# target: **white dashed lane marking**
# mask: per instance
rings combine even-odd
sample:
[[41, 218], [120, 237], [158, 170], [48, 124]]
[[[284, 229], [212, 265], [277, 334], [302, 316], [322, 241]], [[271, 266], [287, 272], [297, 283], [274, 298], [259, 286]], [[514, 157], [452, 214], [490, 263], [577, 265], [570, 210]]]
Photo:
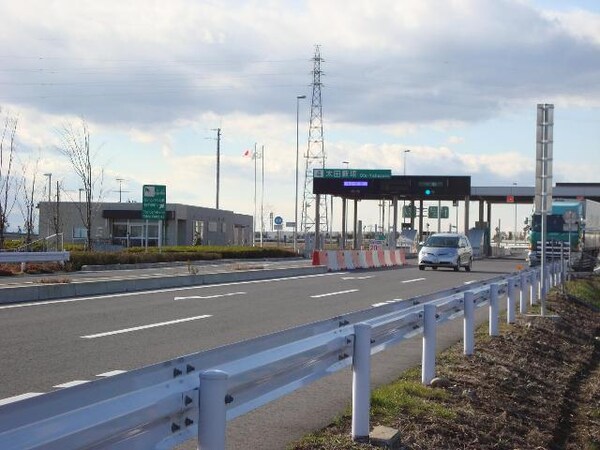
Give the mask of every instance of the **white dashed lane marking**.
[[212, 315], [200, 315], [202, 316], [189, 317], [187, 318], [151, 324], [134, 327], [123, 329], [94, 334], [81, 336], [80, 337], [84, 339], [91, 339], [126, 333], [153, 328], [164, 326], [177, 324], [186, 322], [208, 318], [212, 317]]
[[347, 293], [351, 293], [358, 292], [358, 289], [349, 289], [351, 290], [347, 290], [341, 291], [328, 293], [315, 295], [309, 296], [312, 298], [319, 298], [331, 296], [346, 294]]
[[403, 284], [409, 283], [421, 281], [426, 280], [426, 278], [416, 278], [418, 279], [413, 279], [401, 281], [401, 283], [405, 283]]
[[184, 296], [174, 297], [175, 302], [176, 301], [180, 300], [195, 299], [211, 299], [223, 297], [228, 297], [232, 296], [245, 295], [248, 293], [246, 292], [231, 292], [233, 293], [220, 294], [201, 296]]

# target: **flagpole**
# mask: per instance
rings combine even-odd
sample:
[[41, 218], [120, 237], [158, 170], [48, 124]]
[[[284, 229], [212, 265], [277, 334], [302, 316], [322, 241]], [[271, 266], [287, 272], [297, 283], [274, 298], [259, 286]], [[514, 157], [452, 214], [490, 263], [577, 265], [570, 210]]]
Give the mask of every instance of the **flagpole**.
[[264, 206], [264, 145], [262, 145], [261, 148], [261, 157], [262, 173], [262, 177], [261, 200], [261, 209], [260, 207], [261, 215], [261, 229], [260, 242], [260, 246], [263, 247], [263, 243], [264, 221], [264, 210], [263, 212]]
[[254, 152], [252, 156], [254, 160], [254, 205], [253, 228], [253, 237], [252, 241], [253, 243], [253, 247], [256, 246], [256, 238], [255, 234], [257, 225], [257, 219], [256, 221], [257, 215], [257, 155], [256, 151], [257, 145], [255, 142], [254, 147]]

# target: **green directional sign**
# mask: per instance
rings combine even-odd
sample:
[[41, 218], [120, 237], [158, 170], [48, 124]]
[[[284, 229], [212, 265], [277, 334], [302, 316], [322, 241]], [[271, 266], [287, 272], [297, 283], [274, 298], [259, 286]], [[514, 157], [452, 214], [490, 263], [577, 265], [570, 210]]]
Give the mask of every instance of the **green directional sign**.
[[436, 206], [429, 206], [428, 209], [428, 218], [438, 218], [438, 207]]
[[142, 218], [149, 220], [165, 220], [166, 216], [166, 185], [143, 185], [143, 197]]
[[449, 207], [445, 206], [442, 206], [441, 209], [441, 218], [444, 219], [448, 219], [449, 217]]
[[366, 170], [364, 169], [345, 169], [326, 168], [322, 169], [313, 169], [313, 178], [339, 178], [362, 179], [386, 179], [391, 178], [391, 170], [383, 169]]

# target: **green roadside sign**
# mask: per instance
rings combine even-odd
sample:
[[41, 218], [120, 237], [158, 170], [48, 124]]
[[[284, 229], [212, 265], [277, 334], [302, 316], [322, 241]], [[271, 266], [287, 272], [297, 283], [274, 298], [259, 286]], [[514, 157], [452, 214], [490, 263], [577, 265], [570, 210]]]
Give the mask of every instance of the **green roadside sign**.
[[143, 193], [142, 218], [148, 220], [165, 220], [166, 216], [166, 185], [143, 185]]
[[386, 179], [391, 178], [391, 170], [387, 169], [383, 170], [376, 169], [372, 170], [358, 169], [345, 169], [326, 168], [322, 169], [313, 169], [313, 178], [339, 178], [362, 179]]

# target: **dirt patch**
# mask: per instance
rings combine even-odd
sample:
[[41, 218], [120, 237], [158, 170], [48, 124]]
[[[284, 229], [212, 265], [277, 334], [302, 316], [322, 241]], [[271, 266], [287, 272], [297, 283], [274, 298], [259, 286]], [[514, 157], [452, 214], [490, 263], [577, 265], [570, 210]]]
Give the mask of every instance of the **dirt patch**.
[[[557, 315], [555, 319], [521, 317], [515, 325], [502, 325], [501, 336], [492, 338], [486, 335], [487, 328], [480, 329], [476, 338], [475, 354], [469, 358], [462, 355], [462, 342], [454, 346], [438, 357], [437, 375], [447, 380], [447, 386], [443, 388], [426, 388], [436, 391], [443, 390], [446, 395], [424, 399], [453, 414], [435, 414], [436, 408], [421, 409], [417, 415], [407, 408], [392, 417], [378, 417], [376, 408], [372, 408], [371, 426], [384, 425], [401, 430], [401, 445], [406, 449], [573, 449], [600, 450], [600, 312], [596, 309], [553, 292], [548, 299], [548, 314]], [[353, 443], [350, 439], [350, 418], [347, 413], [327, 428], [290, 447], [298, 450], [323, 449], [374, 448], [369, 445]], [[407, 377], [418, 383], [419, 370], [405, 376], [398, 382], [406, 382]]]

